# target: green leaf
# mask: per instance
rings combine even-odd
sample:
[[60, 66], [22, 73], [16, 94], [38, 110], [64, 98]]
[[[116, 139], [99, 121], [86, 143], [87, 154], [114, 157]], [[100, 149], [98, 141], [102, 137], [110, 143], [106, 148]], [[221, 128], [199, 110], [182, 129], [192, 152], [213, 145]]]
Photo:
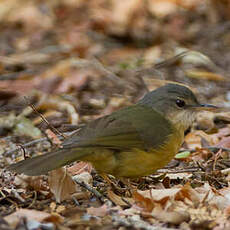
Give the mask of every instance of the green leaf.
[[183, 151], [185, 152], [181, 152], [175, 155], [175, 159], [183, 159], [189, 157], [189, 155], [192, 153], [188, 151]]

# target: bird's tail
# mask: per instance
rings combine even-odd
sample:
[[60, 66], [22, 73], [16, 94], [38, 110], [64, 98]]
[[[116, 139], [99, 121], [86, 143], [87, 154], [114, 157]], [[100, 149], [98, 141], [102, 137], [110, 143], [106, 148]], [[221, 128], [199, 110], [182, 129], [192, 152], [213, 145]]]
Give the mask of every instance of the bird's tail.
[[61, 167], [77, 160], [79, 160], [82, 155], [85, 155], [83, 151], [79, 151], [79, 152], [73, 149], [72, 150], [68, 149], [62, 149], [46, 154], [27, 159], [11, 165], [7, 168], [8, 170], [13, 171], [19, 173], [23, 173], [27, 175], [32, 176], [44, 174], [50, 171]]

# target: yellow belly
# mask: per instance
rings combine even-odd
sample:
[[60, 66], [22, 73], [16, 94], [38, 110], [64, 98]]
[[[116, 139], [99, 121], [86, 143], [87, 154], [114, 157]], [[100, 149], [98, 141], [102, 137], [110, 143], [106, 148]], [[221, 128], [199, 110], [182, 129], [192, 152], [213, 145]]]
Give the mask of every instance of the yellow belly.
[[170, 162], [175, 155], [178, 151], [182, 143], [184, 138], [184, 134], [183, 130], [177, 131], [168, 138], [168, 140], [159, 148], [155, 149], [151, 149], [147, 152], [135, 148], [117, 153], [112, 150], [104, 149], [94, 149], [94, 153], [81, 160], [90, 161], [99, 173], [104, 173], [113, 175], [116, 177], [121, 177], [134, 178], [149, 175], [153, 173], [158, 169], [163, 167]]

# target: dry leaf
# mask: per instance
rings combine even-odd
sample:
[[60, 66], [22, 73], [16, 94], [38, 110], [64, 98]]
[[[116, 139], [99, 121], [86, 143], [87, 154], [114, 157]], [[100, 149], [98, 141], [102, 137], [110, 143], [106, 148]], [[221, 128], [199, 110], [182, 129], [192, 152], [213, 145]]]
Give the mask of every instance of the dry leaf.
[[200, 79], [204, 80], [219, 81], [228, 81], [225, 77], [219, 74], [214, 73], [210, 72], [195, 70], [188, 70], [190, 71], [185, 71], [185, 74], [190, 78]]
[[154, 204], [154, 200], [150, 198], [143, 196], [142, 192], [140, 191], [137, 191], [133, 192], [133, 197], [137, 205], [142, 208], [147, 212], [151, 212], [155, 206]]
[[150, 0], [149, 2], [148, 0], [149, 8], [150, 12], [155, 16], [162, 17], [164, 17], [170, 14], [175, 13], [177, 9], [177, 5], [173, 2], [168, 0], [153, 0], [155, 1]]
[[184, 140], [187, 145], [189, 149], [201, 148], [202, 146], [201, 141], [201, 137], [195, 133], [193, 132], [188, 133], [185, 137], [185, 140]]
[[92, 165], [90, 163], [84, 162], [80, 162], [76, 163], [72, 166], [68, 168], [68, 172], [72, 175], [80, 174], [84, 172], [86, 172], [91, 173], [92, 169]]
[[215, 114], [211, 112], [207, 111], [203, 111], [199, 113], [198, 113], [196, 117], [196, 121], [197, 125], [199, 128], [200, 129], [206, 130], [208, 129], [210, 130], [215, 127], [214, 118], [215, 118]]
[[130, 204], [132, 204], [134, 203], [134, 199], [132, 198], [127, 198], [121, 199], [123, 198], [115, 194], [112, 190], [108, 190], [108, 195], [107, 193], [108, 198], [112, 201], [117, 205], [123, 207], [123, 206], [127, 206], [127, 203], [123, 200], [127, 200]]
[[73, 180], [75, 180], [79, 182], [82, 182], [86, 184], [92, 184], [90, 183], [94, 180], [93, 179], [90, 173], [86, 172], [82, 172], [81, 174], [76, 174], [78, 175], [73, 176]]
[[165, 222], [175, 224], [179, 224], [185, 221], [189, 221], [190, 217], [189, 213], [185, 211], [184, 212], [172, 211], [167, 211], [163, 210], [160, 206], [155, 207], [151, 213], [154, 217], [163, 222]]
[[46, 222], [59, 223], [63, 221], [62, 217], [58, 215], [54, 214], [50, 214], [45, 212], [35, 210], [27, 209], [20, 209], [15, 212], [5, 217], [4, 216], [4, 220], [8, 222], [11, 226], [11, 227], [15, 228], [22, 218], [26, 218], [28, 220], [35, 220], [39, 222]]
[[215, 146], [225, 148], [230, 148], [230, 137], [225, 137]]
[[23, 175], [24, 174], [15, 176], [14, 184], [19, 187], [26, 189], [32, 189], [36, 191], [43, 192], [48, 190], [47, 186], [44, 183], [43, 178], [45, 177], [41, 176], [31, 176]]
[[131, 0], [127, 1], [119, 0], [114, 0], [110, 3], [112, 3], [112, 10], [110, 13], [109, 18], [111, 19], [111, 23], [109, 27], [108, 26], [108, 30], [115, 34], [120, 35], [124, 34], [129, 26], [130, 22], [135, 11], [139, 9], [141, 4], [143, 4], [138, 0]]
[[198, 202], [199, 200], [198, 195], [197, 197], [197, 193], [188, 183], [183, 186], [178, 186], [173, 188], [165, 189], [154, 189], [143, 191], [138, 191], [138, 195], [143, 197], [137, 197], [140, 201], [143, 200], [143, 202], [148, 203], [155, 203], [160, 204], [163, 206], [165, 206], [166, 202], [170, 199], [171, 200], [184, 201], [187, 199], [188, 199], [194, 202]]
[[49, 139], [53, 141], [51, 142], [56, 145], [60, 146], [62, 142], [60, 140], [54, 132], [49, 129], [46, 129], [45, 132]]
[[59, 203], [64, 200], [71, 198], [71, 196], [76, 190], [76, 185], [75, 183], [69, 174], [68, 174], [66, 169], [62, 168], [56, 170], [54, 170], [49, 173], [49, 178], [48, 178], [50, 189], [54, 195], [57, 202], [59, 202]]
[[87, 213], [90, 215], [94, 216], [103, 217], [108, 213], [108, 208], [106, 204], [101, 205], [103, 206], [97, 208], [91, 207], [87, 209]]

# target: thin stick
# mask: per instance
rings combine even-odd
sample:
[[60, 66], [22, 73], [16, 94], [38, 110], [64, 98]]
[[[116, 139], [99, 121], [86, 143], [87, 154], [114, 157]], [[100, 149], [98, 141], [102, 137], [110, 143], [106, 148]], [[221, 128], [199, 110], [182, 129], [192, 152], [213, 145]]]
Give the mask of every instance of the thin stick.
[[52, 131], [58, 134], [64, 138], [66, 138], [66, 136], [64, 135], [51, 125], [45, 117], [39, 112], [38, 111], [32, 103], [30, 103], [29, 99], [26, 97], [24, 97], [28, 104], [33, 110], [34, 112], [38, 114], [47, 125]]
[[[6, 151], [8, 152], [3, 153], [4, 156], [8, 156], [12, 154], [17, 151], [23, 147], [24, 148], [32, 146], [36, 144], [44, 141], [48, 141], [48, 138], [46, 137], [38, 139], [37, 139], [24, 144], [19, 146], [16, 148], [12, 150]], [[63, 133], [68, 136], [69, 136], [76, 132], [76, 129], [75, 131], [67, 132]], [[64, 139], [63, 136], [58, 135], [58, 136], [61, 140]]]
[[95, 195], [98, 200], [103, 204], [105, 202], [105, 198], [102, 194], [92, 187], [80, 180], [77, 180], [79, 179], [73, 177], [73, 180], [82, 187], [84, 188]]
[[[205, 150], [205, 149], [213, 151], [217, 151], [221, 150], [230, 152], [230, 148], [221, 147], [215, 146], [208, 146], [210, 147], [200, 148], [200, 150]], [[192, 153], [197, 151], [197, 149], [182, 149], [184, 150], [180, 150], [179, 153], [182, 152], [188, 151], [188, 152]]]
[[157, 170], [157, 173], [163, 173], [172, 174], [177, 173], [196, 172], [202, 170], [198, 167], [196, 168], [185, 169], [179, 170], [172, 170], [168, 171], [167, 169], [161, 169]]

